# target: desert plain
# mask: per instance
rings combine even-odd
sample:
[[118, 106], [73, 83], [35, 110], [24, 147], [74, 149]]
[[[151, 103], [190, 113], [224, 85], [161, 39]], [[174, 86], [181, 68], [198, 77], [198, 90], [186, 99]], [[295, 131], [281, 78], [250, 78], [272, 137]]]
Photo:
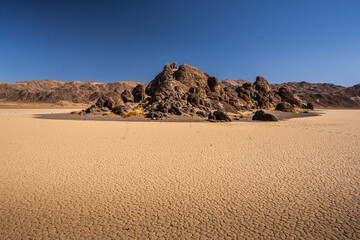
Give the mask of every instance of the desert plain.
[[277, 122], [242, 122], [220, 123], [198, 122], [139, 122], [85, 121], [42, 119], [35, 117], [40, 114], [71, 112], [63, 109], [0, 109], [0, 239], [80, 239], [84, 238], [119, 239], [288, 239], [360, 239], [360, 110], [322, 110], [320, 116], [304, 118], [295, 118]]

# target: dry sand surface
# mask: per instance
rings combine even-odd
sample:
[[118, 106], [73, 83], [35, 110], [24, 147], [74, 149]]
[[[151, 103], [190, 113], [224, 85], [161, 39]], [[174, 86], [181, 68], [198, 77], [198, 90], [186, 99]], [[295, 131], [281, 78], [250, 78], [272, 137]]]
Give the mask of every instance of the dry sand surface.
[[65, 111], [61, 110], [19, 110], [1, 109], [0, 114], [0, 239], [79, 238], [150, 239], [165, 238], [258, 239], [360, 239], [360, 110], [329, 110], [317, 117], [293, 119], [277, 122], [187, 123], [131, 122], [52, 120], [33, 118], [33, 114]]

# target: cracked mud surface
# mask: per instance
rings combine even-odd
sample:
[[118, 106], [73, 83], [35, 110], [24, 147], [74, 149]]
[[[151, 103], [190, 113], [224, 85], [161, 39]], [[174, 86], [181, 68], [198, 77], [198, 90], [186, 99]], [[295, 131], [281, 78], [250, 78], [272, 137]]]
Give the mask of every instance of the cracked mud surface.
[[78, 238], [147, 238], [151, 239], [166, 238], [291, 239], [360, 239], [360, 110], [327, 110], [319, 117], [296, 119], [273, 123], [254, 122], [210, 123], [107, 122], [91, 121], [48, 120], [32, 118], [34, 114], [51, 110], [0, 110], [0, 239]]

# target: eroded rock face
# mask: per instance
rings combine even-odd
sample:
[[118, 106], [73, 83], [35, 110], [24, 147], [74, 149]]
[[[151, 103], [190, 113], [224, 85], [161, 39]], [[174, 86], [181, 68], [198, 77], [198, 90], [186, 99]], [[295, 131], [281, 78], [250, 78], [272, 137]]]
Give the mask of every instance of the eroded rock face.
[[277, 121], [277, 119], [274, 115], [266, 113], [262, 110], [258, 110], [258, 112], [257, 110], [252, 118], [252, 120], [269, 121]]

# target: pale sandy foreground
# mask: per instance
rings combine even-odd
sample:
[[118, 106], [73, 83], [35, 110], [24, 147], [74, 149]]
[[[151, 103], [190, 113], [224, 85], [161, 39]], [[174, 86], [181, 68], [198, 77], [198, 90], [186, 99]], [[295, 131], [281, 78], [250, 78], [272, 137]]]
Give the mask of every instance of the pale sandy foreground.
[[331, 110], [318, 117], [295, 119], [273, 123], [258, 122], [207, 123], [116, 122], [53, 120], [32, 118], [32, 114], [46, 112], [50, 110], [0, 110], [0, 239], [79, 238], [150, 239], [165, 238], [260, 239], [360, 239], [360, 110]]

